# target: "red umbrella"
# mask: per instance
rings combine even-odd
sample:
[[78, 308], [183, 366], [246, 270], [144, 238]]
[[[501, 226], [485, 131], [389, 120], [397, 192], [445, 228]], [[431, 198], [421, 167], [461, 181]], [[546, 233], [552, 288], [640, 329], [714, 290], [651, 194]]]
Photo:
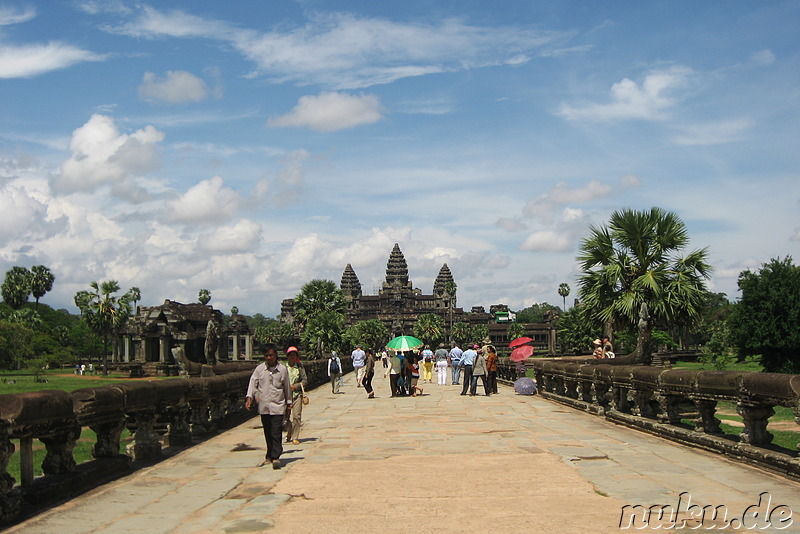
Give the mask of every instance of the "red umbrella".
[[532, 338], [523, 336], [524, 337], [519, 337], [510, 342], [508, 346], [510, 348], [517, 347], [525, 344], [534, 341]]
[[510, 360], [516, 362], [520, 362], [525, 360], [529, 357], [534, 353], [534, 347], [529, 345], [523, 345], [516, 348], [511, 352], [510, 356]]

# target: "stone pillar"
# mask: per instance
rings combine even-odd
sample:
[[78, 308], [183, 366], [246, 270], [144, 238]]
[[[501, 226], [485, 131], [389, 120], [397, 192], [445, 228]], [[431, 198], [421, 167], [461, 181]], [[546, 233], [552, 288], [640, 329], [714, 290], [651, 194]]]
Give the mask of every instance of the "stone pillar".
[[164, 337], [159, 337], [159, 362], [164, 363], [168, 363], [168, 355], [167, 357], [168, 352], [169, 342], [168, 338]]
[[718, 435], [723, 433], [720, 429], [720, 420], [715, 416], [717, 400], [693, 399], [695, 405], [697, 409], [699, 416], [695, 421], [695, 431], [710, 434]]
[[767, 429], [768, 419], [775, 413], [773, 407], [765, 405], [752, 406], [737, 404], [737, 413], [742, 417], [745, 428], [740, 434], [740, 442], [755, 445], [766, 445], [772, 443], [773, 435]]
[[0, 495], [7, 494], [12, 490], [15, 480], [7, 471], [8, 463], [16, 448], [9, 438], [8, 432], [5, 429], [0, 431]]
[[136, 430], [133, 442], [127, 449], [129, 454], [134, 460], [143, 461], [151, 461], [158, 460], [161, 456], [161, 448], [160, 437], [155, 430], [156, 416], [156, 412], [140, 412], [135, 415]]
[[239, 349], [240, 337], [238, 333], [234, 333], [232, 340], [232, 345], [233, 345], [232, 349], [233, 353], [231, 356], [232, 361], [233, 360], [238, 360], [239, 354]]
[[252, 360], [253, 354], [253, 335], [248, 333], [246, 336], [245, 359], [246, 360]]
[[93, 458], [113, 457], [120, 454], [120, 439], [121, 433], [125, 426], [125, 420], [122, 418], [117, 421], [115, 421], [90, 425], [90, 429], [94, 431], [97, 436], [97, 440], [92, 450], [92, 454]]
[[59, 432], [51, 436], [38, 438], [46, 445], [47, 453], [42, 462], [42, 469], [45, 474], [56, 474], [74, 472], [76, 467], [76, 463], [72, 452], [81, 432], [81, 428], [75, 424], [75, 426]]
[[166, 437], [166, 441], [169, 446], [187, 446], [192, 444], [192, 436], [190, 424], [190, 414], [189, 405], [172, 408], [168, 414], [169, 420], [169, 429]]
[[123, 338], [123, 361], [127, 363], [131, 361], [131, 350], [132, 340], [130, 335], [125, 335]]

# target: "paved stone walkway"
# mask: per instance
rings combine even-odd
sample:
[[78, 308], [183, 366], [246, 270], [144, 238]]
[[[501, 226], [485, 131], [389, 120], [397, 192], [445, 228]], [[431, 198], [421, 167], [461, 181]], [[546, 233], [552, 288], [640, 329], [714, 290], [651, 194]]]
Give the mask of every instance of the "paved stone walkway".
[[459, 386], [424, 384], [425, 395], [415, 398], [388, 398], [388, 382], [380, 377], [375, 380], [378, 398], [370, 400], [349, 378], [338, 396], [325, 386], [310, 393], [312, 403], [305, 407], [303, 435], [300, 446], [286, 445], [281, 471], [262, 465], [265, 451], [259, 420], [255, 419], [164, 461], [105, 486], [9, 529], [12, 533], [226, 533], [277, 532], [327, 533], [532, 532], [587, 533], [618, 532], [623, 505], [677, 505], [680, 492], [688, 492], [692, 504], [726, 505], [731, 519], [758, 502], [761, 492], [770, 492], [772, 509], [780, 503], [795, 512], [792, 525], [780, 532], [800, 532], [800, 485], [767, 472], [616, 425], [538, 397], [520, 397], [503, 385], [498, 396], [459, 396]]

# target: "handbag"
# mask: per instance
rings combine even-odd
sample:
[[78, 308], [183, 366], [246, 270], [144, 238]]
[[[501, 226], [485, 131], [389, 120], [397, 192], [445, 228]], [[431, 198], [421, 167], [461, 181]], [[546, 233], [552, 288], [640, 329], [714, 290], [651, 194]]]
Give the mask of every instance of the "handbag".
[[310, 401], [309, 397], [305, 394], [305, 390], [303, 386], [302, 382], [300, 383], [302, 395], [302, 404], [304, 405], [308, 405]]

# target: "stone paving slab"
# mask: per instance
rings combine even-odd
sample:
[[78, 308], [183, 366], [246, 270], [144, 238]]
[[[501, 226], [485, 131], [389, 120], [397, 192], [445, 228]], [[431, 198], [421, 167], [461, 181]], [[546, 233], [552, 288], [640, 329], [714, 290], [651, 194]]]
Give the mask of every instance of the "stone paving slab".
[[[425, 394], [415, 398], [388, 398], [388, 380], [375, 379], [378, 398], [371, 399], [348, 378], [339, 396], [324, 387], [310, 392], [311, 404], [305, 407], [301, 445], [285, 445], [284, 468], [278, 471], [265, 464], [263, 434], [256, 418], [159, 463], [97, 489], [7, 530], [28, 533], [170, 533], [338, 532], [441, 533], [469, 531], [589, 533], [618, 532], [623, 505], [676, 505], [683, 491], [697, 504], [726, 505], [734, 515], [757, 503], [761, 492], [800, 515], [800, 485], [773, 474], [618, 425], [537, 397], [519, 397], [502, 385], [500, 396], [459, 396], [460, 387], [424, 384]], [[799, 515], [792, 526], [780, 532], [800, 532]]]

